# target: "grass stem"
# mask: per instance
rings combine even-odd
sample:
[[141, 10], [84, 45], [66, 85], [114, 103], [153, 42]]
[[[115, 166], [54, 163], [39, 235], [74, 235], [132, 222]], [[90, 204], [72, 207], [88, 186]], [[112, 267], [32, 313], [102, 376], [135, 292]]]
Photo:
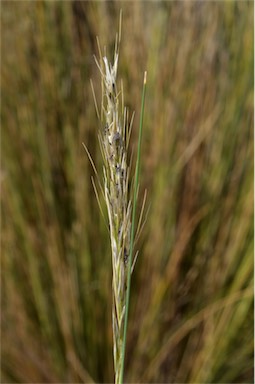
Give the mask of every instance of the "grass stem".
[[145, 99], [146, 89], [147, 73], [145, 70], [144, 77], [142, 96], [141, 111], [140, 116], [139, 135], [137, 156], [135, 176], [133, 204], [132, 216], [131, 231], [130, 248], [130, 252], [128, 264], [127, 284], [126, 295], [126, 304], [124, 326], [123, 345], [122, 354], [121, 371], [120, 380], [120, 384], [123, 384], [124, 370], [125, 358], [126, 344], [127, 332], [128, 316], [130, 296], [131, 279], [131, 275], [133, 251], [135, 228], [136, 205], [137, 197], [137, 193], [139, 182], [140, 166], [141, 150], [142, 134], [144, 111]]

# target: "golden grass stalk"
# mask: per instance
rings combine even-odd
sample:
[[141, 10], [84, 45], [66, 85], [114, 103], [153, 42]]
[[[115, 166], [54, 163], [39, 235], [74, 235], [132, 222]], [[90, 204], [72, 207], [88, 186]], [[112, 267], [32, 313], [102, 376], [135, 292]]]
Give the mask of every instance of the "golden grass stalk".
[[[140, 156], [146, 77], [145, 71], [142, 99], [137, 160], [134, 179], [130, 181], [130, 164], [132, 160], [128, 161], [128, 150], [134, 113], [129, 123], [127, 110], [124, 106], [124, 99], [123, 86], [119, 92], [117, 86], [117, 76], [120, 38], [121, 32], [121, 13], [120, 15], [120, 29], [116, 39], [113, 65], [109, 62], [106, 56], [102, 57], [99, 42], [100, 63], [94, 58], [101, 74], [102, 94], [101, 112], [100, 117], [92, 82], [92, 89], [97, 115], [102, 124], [98, 137], [103, 160], [104, 187], [99, 181], [100, 188], [103, 193], [107, 207], [111, 245], [113, 279], [112, 277], [113, 307], [112, 312], [115, 383], [123, 384], [126, 342], [131, 276], [138, 253], [133, 257], [133, 252], [135, 237], [135, 226], [136, 204], [139, 180]], [[137, 235], [139, 234], [146, 196], [145, 194], [144, 201], [138, 222]], [[95, 172], [98, 178], [97, 170], [85, 145], [86, 150]], [[102, 211], [95, 184], [93, 184], [100, 209]]]
[[113, 334], [115, 383], [120, 383], [123, 346], [123, 340], [126, 300], [128, 261], [128, 257], [130, 253], [131, 219], [132, 205], [129, 186], [130, 169], [128, 163], [128, 156], [127, 151], [131, 130], [131, 126], [128, 122], [127, 110], [124, 107], [120, 113], [120, 92], [118, 92], [116, 79], [118, 66], [118, 49], [116, 43], [113, 66], [105, 56], [101, 61], [102, 66], [96, 61], [102, 77], [103, 93], [102, 107], [103, 115], [103, 127], [99, 132], [99, 139], [103, 160], [104, 187], [103, 188], [108, 214], [111, 245], [112, 261], [112, 270], [113, 276], [112, 280], [113, 302], [112, 314]]

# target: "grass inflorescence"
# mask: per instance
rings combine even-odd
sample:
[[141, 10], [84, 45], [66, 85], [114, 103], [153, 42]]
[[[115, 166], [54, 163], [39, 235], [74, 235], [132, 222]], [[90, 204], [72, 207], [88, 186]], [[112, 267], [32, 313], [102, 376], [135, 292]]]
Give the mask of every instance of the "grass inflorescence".
[[[116, 39], [113, 65], [106, 56], [102, 57], [101, 51], [99, 46], [100, 58], [100, 63], [94, 58], [102, 76], [102, 95], [100, 127], [98, 135], [103, 162], [103, 188], [99, 180], [100, 187], [103, 192], [108, 214], [112, 261], [112, 280], [113, 302], [112, 314], [113, 336], [113, 348], [115, 379], [115, 383], [123, 383], [129, 302], [131, 277], [136, 258], [133, 259], [133, 252], [135, 235], [136, 205], [138, 191], [141, 145], [146, 78], [145, 72], [142, 100], [139, 138], [135, 173], [133, 177], [130, 157], [128, 152], [134, 114], [129, 122], [127, 108], [119, 100], [124, 100], [123, 89], [119, 92], [117, 79], [120, 37], [121, 31]], [[92, 83], [92, 89], [98, 118], [99, 113]], [[95, 166], [85, 145], [84, 145], [96, 174]], [[95, 185], [93, 183], [98, 201], [98, 195]], [[121, 30], [121, 13], [120, 15], [120, 28]]]

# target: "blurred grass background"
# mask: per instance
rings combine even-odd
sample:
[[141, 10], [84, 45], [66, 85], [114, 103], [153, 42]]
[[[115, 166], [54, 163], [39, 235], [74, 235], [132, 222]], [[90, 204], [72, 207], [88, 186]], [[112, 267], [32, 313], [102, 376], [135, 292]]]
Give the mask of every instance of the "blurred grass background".
[[1, 197], [2, 215], [1, 238], [2, 320], [1, 383], [54, 383], [113, 382], [111, 314], [111, 262], [109, 240], [91, 185], [90, 176], [93, 172], [82, 146], [82, 140], [86, 143], [99, 170], [101, 165], [97, 133], [98, 126], [90, 84], [90, 77], [100, 97], [100, 77], [92, 55], [97, 54], [96, 35], [111, 56], [120, 12], [123, 8], [122, 42], [120, 52], [119, 77], [123, 79], [126, 103], [131, 111], [136, 109], [132, 141], [135, 148], [137, 138], [143, 70], [149, 70], [142, 151], [141, 191], [148, 190], [149, 216], [138, 245], [140, 252], [132, 282], [126, 366], [126, 382], [175, 383], [253, 383], [253, 85], [253, 1], [202, 2], [194, 1], [159, 2], [1, 1], [1, 83], [2, 103], [1, 114], [2, 130]]

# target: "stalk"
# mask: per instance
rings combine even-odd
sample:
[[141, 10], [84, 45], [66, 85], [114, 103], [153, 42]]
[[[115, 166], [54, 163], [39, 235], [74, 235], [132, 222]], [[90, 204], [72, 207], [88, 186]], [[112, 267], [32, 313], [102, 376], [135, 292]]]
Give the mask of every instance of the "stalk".
[[142, 101], [142, 111], [140, 125], [138, 149], [138, 156], [136, 166], [134, 188], [133, 195], [130, 189], [130, 177], [130, 166], [128, 158], [128, 147], [131, 131], [133, 118], [129, 124], [128, 117], [128, 113], [126, 108], [121, 108], [119, 99], [124, 98], [118, 90], [117, 85], [117, 76], [119, 52], [118, 47], [119, 41], [117, 37], [116, 42], [113, 65], [110, 63], [106, 57], [101, 58], [100, 65], [96, 59], [97, 65], [100, 71], [102, 79], [103, 94], [101, 115], [103, 124], [99, 132], [99, 140], [103, 161], [103, 178], [104, 184], [102, 188], [107, 208], [111, 246], [112, 262], [112, 294], [113, 298], [112, 315], [113, 337], [113, 354], [114, 360], [115, 382], [117, 384], [123, 383], [128, 314], [131, 278], [132, 268], [133, 270], [132, 260], [135, 228], [136, 201], [138, 188], [143, 115], [146, 78], [146, 72], [144, 79], [144, 85]]
[[106, 203], [108, 215], [112, 258], [112, 283], [113, 301], [112, 314], [113, 336], [113, 348], [115, 379], [115, 383], [120, 383], [123, 346], [126, 293], [127, 282], [128, 260], [130, 252], [131, 222], [132, 203], [129, 194], [129, 168], [127, 160], [127, 140], [131, 128], [128, 124], [126, 117], [127, 113], [125, 108], [121, 116], [119, 102], [119, 94], [116, 81], [118, 64], [118, 51], [116, 48], [114, 56], [114, 62], [112, 66], [106, 57], [103, 57], [104, 68], [100, 67], [103, 83], [104, 96], [103, 105], [103, 129], [100, 130], [99, 137], [104, 163], [103, 167], [104, 181], [104, 196]]
[[135, 179], [133, 201], [132, 221], [131, 228], [130, 251], [128, 266], [127, 282], [126, 297], [126, 305], [124, 327], [123, 344], [122, 359], [121, 370], [120, 383], [123, 383], [124, 370], [125, 356], [126, 346], [127, 330], [128, 318], [130, 295], [132, 267], [133, 251], [135, 232], [136, 204], [139, 181], [140, 169], [141, 148], [142, 136], [143, 121], [144, 113], [144, 108], [146, 88], [146, 84], [147, 72], [144, 72], [144, 79], [142, 97], [142, 101], [140, 117], [139, 133], [138, 146], [137, 158], [135, 175]]

